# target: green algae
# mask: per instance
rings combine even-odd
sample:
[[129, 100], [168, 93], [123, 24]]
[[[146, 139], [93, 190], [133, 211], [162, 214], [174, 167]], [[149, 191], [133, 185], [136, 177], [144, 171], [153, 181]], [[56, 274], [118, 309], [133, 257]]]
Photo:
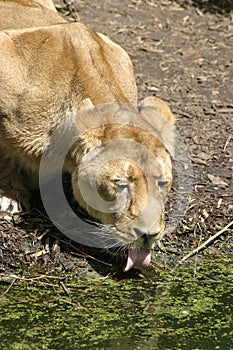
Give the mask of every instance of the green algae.
[[[126, 279], [118, 281], [110, 279], [80, 280], [70, 286], [70, 298], [60, 292], [58, 288], [46, 288], [34, 285], [14, 286], [0, 299], [0, 342], [2, 350], [19, 350], [68, 349], [72, 350], [85, 349], [91, 350], [110, 349], [129, 350], [133, 349], [192, 350], [211, 350], [215, 349], [228, 350], [233, 349], [233, 263], [230, 258], [205, 259], [198, 263], [194, 279], [193, 274], [193, 266], [180, 268], [174, 272], [167, 273], [160, 276], [152, 270], [145, 274], [145, 279]], [[1, 294], [6, 290], [6, 286], [1, 286]]]

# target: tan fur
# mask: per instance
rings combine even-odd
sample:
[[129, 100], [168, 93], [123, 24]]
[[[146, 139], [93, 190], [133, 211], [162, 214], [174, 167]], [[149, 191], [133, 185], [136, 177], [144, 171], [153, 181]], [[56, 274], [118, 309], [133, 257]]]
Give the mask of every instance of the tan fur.
[[[151, 232], [157, 232], [157, 239], [162, 237], [164, 229], [163, 208], [165, 196], [171, 185], [172, 176], [170, 154], [173, 141], [169, 131], [163, 130], [168, 122], [171, 127], [175, 122], [170, 110], [164, 102], [154, 97], [145, 99], [141, 104], [144, 108], [140, 111], [135, 107], [131, 108], [130, 113], [136, 116], [140, 115], [140, 125], [131, 125], [130, 118], [127, 126], [114, 125], [97, 110], [89, 107], [115, 102], [137, 105], [137, 96], [132, 64], [126, 52], [118, 45], [102, 34], [96, 33], [81, 23], [69, 23], [56, 13], [53, 3], [49, 0], [32, 1], [28, 0], [0, 0], [0, 189], [0, 204], [2, 210], [17, 211], [20, 203], [27, 207], [29, 198], [28, 189], [28, 177], [33, 178], [37, 176], [41, 157], [48, 146], [51, 134], [59, 126], [63, 130], [67, 124], [71, 123], [77, 135], [77, 141], [69, 152], [63, 170], [71, 172], [74, 196], [81, 206], [87, 210], [92, 216], [105, 224], [110, 224], [116, 227], [115, 237], [125, 246], [140, 248], [143, 244], [132, 227], [128, 228], [127, 223], [132, 222], [140, 216], [150, 195], [153, 203], [161, 208]], [[89, 167], [79, 174], [79, 164], [91, 150], [96, 150], [101, 147], [101, 152], [105, 151], [104, 145], [108, 140], [122, 138], [135, 141], [147, 147], [159, 161], [156, 169], [147, 166], [153, 186], [153, 195], [148, 194], [147, 178], [140, 168], [147, 160], [146, 154], [141, 160], [140, 151], [135, 148], [135, 159], [139, 158], [137, 162], [120, 159], [106, 163], [97, 174], [97, 189], [105, 200], [114, 200], [117, 196], [117, 180], [126, 179], [130, 182], [132, 198], [126, 209], [117, 213], [104, 213], [90, 207], [82, 197], [76, 181], [79, 175], [88, 180], [90, 175], [89, 171], [94, 171], [98, 157], [90, 160]], [[155, 181], [168, 180], [167, 187], [160, 194]], [[88, 128], [88, 122], [104, 118], [104, 125]], [[143, 220], [137, 223], [139, 230], [147, 231], [147, 223]], [[87, 113], [83, 123], [76, 117], [80, 111]], [[162, 140], [155, 136], [154, 130], [161, 135]], [[153, 237], [148, 244], [150, 248], [155, 240]], [[113, 114], [117, 112], [113, 104]], [[126, 200], [123, 194], [122, 201]], [[127, 230], [122, 228], [127, 226]]]

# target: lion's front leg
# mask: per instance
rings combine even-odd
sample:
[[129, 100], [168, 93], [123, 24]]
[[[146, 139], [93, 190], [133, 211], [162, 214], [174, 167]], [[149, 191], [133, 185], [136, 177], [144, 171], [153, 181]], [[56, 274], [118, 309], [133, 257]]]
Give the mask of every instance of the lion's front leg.
[[12, 216], [12, 214], [19, 212], [30, 207], [30, 195], [27, 189], [25, 188], [23, 175], [18, 166], [16, 159], [10, 158], [5, 156], [2, 150], [0, 150], [0, 205], [1, 217], [5, 217], [8, 218]]

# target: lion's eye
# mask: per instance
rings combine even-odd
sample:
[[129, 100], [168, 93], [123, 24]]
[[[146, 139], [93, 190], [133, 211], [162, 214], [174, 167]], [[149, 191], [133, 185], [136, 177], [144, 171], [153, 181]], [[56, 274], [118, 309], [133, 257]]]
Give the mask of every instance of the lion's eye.
[[128, 188], [129, 186], [129, 181], [126, 179], [119, 179], [115, 180], [115, 182], [118, 188], [125, 189], [123, 188]]
[[158, 184], [159, 188], [163, 189], [164, 188], [168, 186], [169, 182], [170, 181], [162, 180], [157, 182], [159, 183]]

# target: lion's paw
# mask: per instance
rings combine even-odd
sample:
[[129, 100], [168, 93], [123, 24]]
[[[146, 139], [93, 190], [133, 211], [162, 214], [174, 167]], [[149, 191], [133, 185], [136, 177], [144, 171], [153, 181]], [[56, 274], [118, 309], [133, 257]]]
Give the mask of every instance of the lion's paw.
[[5, 192], [4, 190], [0, 189], [0, 205], [1, 217], [3, 218], [10, 219], [13, 215], [14, 214], [18, 213], [25, 209], [28, 210], [30, 207], [30, 200], [29, 193], [26, 191], [21, 191], [19, 192], [15, 191], [11, 193]]

